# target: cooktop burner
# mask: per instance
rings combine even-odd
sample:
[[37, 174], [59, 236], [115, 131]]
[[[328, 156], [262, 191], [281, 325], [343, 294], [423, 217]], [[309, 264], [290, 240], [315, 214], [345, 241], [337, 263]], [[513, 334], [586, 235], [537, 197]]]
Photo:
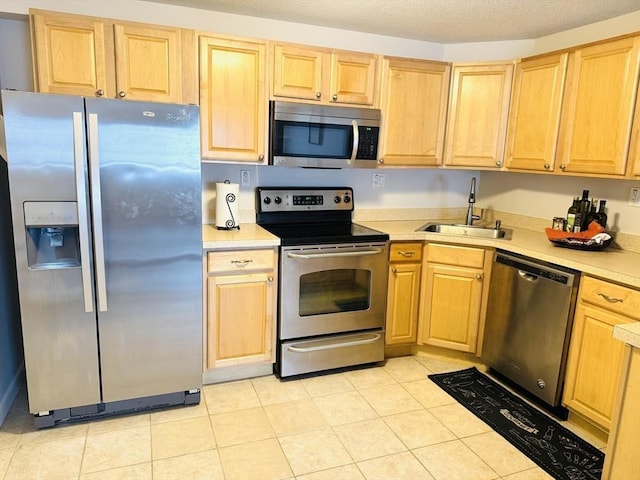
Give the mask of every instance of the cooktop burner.
[[358, 243], [387, 241], [390, 237], [386, 234], [351, 222], [353, 207], [353, 190], [349, 187], [258, 187], [256, 194], [256, 223], [280, 238], [282, 245], [300, 245], [342, 243]]

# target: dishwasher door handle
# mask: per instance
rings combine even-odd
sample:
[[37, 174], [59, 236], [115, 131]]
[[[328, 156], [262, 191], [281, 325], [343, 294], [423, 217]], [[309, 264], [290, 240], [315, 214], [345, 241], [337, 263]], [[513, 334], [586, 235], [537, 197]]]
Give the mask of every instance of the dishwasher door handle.
[[539, 280], [539, 277], [530, 273], [526, 272], [522, 270], [518, 270], [518, 275], [523, 279], [527, 281], [535, 283]]

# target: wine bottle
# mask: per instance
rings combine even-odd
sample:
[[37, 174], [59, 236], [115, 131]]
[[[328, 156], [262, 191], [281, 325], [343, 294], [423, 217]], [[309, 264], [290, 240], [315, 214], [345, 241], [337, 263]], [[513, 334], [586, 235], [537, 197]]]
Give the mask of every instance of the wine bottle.
[[578, 223], [579, 229], [577, 230], [574, 227], [574, 231], [578, 231], [586, 230], [588, 226], [587, 221], [587, 217], [590, 210], [589, 190], [583, 190], [582, 197], [579, 208], [580, 222]]
[[592, 221], [596, 219], [597, 212], [598, 200], [594, 198], [592, 198], [590, 205], [590, 209], [586, 216], [584, 224], [586, 226], [582, 229], [588, 229], [588, 228]]
[[580, 202], [580, 196], [575, 196], [573, 200], [573, 204], [569, 208], [567, 213], [566, 222], [566, 226], [565, 230], [568, 232], [573, 232], [575, 224], [576, 216], [578, 213]]
[[606, 229], [607, 219], [607, 215], [605, 212], [605, 208], [606, 200], [601, 200], [600, 199], [598, 212], [596, 214], [595, 221], [599, 224], [604, 228]]

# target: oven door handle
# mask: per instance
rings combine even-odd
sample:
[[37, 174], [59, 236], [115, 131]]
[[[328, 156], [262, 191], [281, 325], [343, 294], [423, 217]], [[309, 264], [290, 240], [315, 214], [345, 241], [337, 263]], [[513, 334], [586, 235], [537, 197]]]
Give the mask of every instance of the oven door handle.
[[308, 353], [312, 352], [352, 346], [368, 344], [378, 342], [381, 338], [381, 334], [375, 334], [370, 338], [368, 338], [359, 340], [349, 341], [338, 343], [329, 343], [324, 345], [320, 345], [309, 347], [297, 347], [294, 345], [287, 346], [287, 350], [292, 352], [299, 353]]
[[383, 253], [383, 249], [372, 249], [370, 250], [365, 250], [346, 252], [319, 253], [309, 254], [302, 254], [290, 252], [287, 253], [287, 257], [297, 259], [309, 259], [328, 258], [351, 257], [358, 256], [375, 255]]

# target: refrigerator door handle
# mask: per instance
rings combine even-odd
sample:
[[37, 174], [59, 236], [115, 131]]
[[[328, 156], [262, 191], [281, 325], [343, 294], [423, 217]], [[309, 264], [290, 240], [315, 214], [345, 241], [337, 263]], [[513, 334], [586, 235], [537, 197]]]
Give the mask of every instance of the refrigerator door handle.
[[94, 248], [98, 311], [103, 312], [107, 311], [107, 295], [105, 270], [104, 241], [103, 234], [101, 193], [100, 170], [98, 136], [98, 116], [94, 113], [89, 113], [88, 138], [90, 174], [93, 225], [94, 237]]
[[92, 283], [90, 267], [90, 257], [88, 211], [87, 194], [85, 179], [85, 166], [83, 146], [84, 142], [83, 134], [84, 128], [82, 114], [81, 112], [73, 112], [73, 139], [74, 161], [78, 218], [82, 284], [85, 312], [93, 312]]

